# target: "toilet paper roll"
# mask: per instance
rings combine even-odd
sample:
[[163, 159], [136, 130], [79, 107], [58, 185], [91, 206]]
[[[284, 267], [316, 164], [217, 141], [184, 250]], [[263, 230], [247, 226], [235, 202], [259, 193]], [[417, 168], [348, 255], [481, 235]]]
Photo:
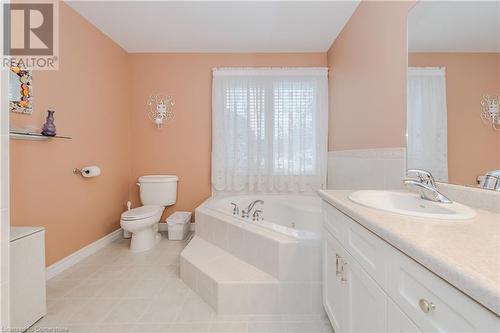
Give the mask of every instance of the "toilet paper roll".
[[81, 169], [81, 172], [82, 176], [87, 178], [99, 176], [101, 173], [101, 171], [99, 167], [97, 166], [89, 166]]

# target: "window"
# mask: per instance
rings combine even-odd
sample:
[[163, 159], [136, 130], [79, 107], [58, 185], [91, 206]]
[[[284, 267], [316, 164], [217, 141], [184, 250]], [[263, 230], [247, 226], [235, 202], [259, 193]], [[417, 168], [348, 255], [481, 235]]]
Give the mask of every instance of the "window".
[[213, 135], [212, 184], [216, 190], [239, 191], [306, 191], [323, 187], [325, 182], [326, 141], [327, 137], [327, 69], [223, 69], [214, 71], [213, 100]]

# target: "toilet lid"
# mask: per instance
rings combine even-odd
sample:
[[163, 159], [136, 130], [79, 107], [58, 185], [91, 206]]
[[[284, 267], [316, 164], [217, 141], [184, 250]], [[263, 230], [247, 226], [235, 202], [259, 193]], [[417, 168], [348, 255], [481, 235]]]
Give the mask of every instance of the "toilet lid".
[[125, 212], [121, 215], [121, 219], [124, 220], [137, 220], [147, 218], [159, 213], [162, 211], [162, 207], [150, 205], [151, 206], [144, 206], [136, 208], [134, 208]]

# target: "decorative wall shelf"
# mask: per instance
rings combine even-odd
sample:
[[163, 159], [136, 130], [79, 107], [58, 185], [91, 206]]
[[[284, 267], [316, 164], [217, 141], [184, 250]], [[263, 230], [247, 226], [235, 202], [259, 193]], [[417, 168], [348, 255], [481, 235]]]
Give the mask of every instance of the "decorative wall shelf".
[[10, 131], [9, 134], [10, 139], [21, 140], [42, 141], [46, 141], [52, 139], [72, 139], [71, 137], [65, 136], [61, 136], [57, 135], [52, 137], [43, 135], [38, 133], [29, 132], [17, 131]]

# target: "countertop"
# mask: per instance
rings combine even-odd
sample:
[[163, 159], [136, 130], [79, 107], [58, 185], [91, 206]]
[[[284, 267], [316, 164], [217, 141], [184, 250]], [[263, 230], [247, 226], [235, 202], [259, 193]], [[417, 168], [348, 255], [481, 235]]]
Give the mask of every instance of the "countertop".
[[474, 208], [478, 215], [474, 219], [460, 221], [432, 220], [396, 214], [362, 206], [351, 201], [347, 196], [353, 191], [333, 190], [318, 191], [322, 199], [328, 202], [369, 230], [449, 283], [496, 314], [500, 316], [500, 214]]
[[42, 227], [10, 227], [10, 242], [12, 242], [30, 235], [44, 230], [44, 228]]

